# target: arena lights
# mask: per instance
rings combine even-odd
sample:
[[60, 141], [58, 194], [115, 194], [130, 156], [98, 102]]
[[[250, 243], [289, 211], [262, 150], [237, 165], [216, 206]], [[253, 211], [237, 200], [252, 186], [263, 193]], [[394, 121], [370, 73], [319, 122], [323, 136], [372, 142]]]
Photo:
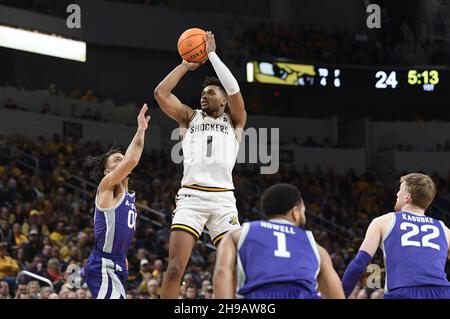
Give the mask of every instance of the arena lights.
[[0, 25], [0, 46], [8, 48], [30, 52], [45, 55], [72, 60], [82, 62], [86, 62], [86, 44], [85, 42], [64, 38], [60, 36], [51, 35], [19, 29], [11, 27]]

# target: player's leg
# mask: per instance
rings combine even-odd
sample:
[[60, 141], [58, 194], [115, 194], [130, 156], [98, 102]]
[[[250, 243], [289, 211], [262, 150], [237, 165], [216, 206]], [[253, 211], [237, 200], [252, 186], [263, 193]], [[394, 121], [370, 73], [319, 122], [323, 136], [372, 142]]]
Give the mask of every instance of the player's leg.
[[161, 293], [161, 299], [175, 299], [179, 297], [180, 289], [180, 283], [193, 248], [197, 239], [189, 233], [175, 229], [170, 233], [169, 252], [169, 259], [168, 266], [163, 278]]
[[85, 281], [87, 285], [93, 299], [106, 299], [110, 289], [110, 279], [106, 271], [103, 266], [102, 259], [98, 257], [91, 254], [85, 267], [85, 272], [84, 270], [85, 277]]
[[210, 208], [210, 215], [206, 224], [212, 240], [213, 244], [217, 247], [224, 236], [230, 231], [241, 227], [239, 222], [237, 209], [235, 205], [235, 200], [233, 192], [225, 192], [223, 193], [215, 193], [210, 195], [214, 197], [213, 204]]
[[169, 245], [169, 257], [168, 266], [163, 278], [161, 293], [161, 298], [178, 298], [180, 291], [180, 283], [191, 254], [192, 250], [201, 234], [208, 217], [203, 210], [206, 205], [200, 194], [196, 193], [200, 191], [181, 189], [178, 193], [176, 204], [176, 208], [173, 217]]

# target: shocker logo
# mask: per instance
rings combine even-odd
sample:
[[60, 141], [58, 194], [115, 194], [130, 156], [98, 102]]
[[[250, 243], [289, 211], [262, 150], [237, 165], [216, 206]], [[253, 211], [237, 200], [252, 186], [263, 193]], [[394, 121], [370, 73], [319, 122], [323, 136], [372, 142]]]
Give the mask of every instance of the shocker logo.
[[230, 218], [229, 224], [230, 223], [232, 225], [237, 225], [239, 224], [237, 215], [232, 215]]
[[82, 284], [82, 280], [80, 267], [76, 264], [69, 264], [66, 271], [67, 279], [67, 283], [71, 289], [76, 288], [81, 288]]

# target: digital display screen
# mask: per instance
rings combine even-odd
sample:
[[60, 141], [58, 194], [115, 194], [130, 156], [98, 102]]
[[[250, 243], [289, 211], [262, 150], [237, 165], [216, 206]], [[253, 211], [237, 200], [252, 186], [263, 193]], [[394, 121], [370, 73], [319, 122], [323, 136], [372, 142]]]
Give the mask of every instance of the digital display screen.
[[331, 88], [336, 90], [345, 89], [359, 89], [383, 91], [402, 91], [406, 90], [422, 92], [434, 92], [442, 90], [449, 84], [450, 71], [444, 67], [438, 68], [434, 67], [424, 68], [377, 68], [328, 66], [305, 64], [300, 64], [275, 61], [270, 62], [266, 61], [251, 61], [247, 63], [247, 82], [252, 83], [260, 83], [278, 85], [285, 85], [316, 88]]

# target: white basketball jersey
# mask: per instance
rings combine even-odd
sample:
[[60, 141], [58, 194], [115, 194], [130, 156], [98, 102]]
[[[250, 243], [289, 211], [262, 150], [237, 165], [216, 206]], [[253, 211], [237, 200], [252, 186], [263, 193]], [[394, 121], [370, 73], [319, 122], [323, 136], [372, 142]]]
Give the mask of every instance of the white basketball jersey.
[[217, 191], [230, 190], [234, 189], [232, 177], [232, 171], [236, 161], [239, 148], [239, 143], [236, 138], [231, 118], [226, 112], [217, 118], [210, 117], [204, 112], [200, 110], [194, 110], [194, 113], [187, 127], [182, 141], [182, 145], [184, 160], [184, 172], [181, 184], [182, 187], [195, 188], [202, 190]]

